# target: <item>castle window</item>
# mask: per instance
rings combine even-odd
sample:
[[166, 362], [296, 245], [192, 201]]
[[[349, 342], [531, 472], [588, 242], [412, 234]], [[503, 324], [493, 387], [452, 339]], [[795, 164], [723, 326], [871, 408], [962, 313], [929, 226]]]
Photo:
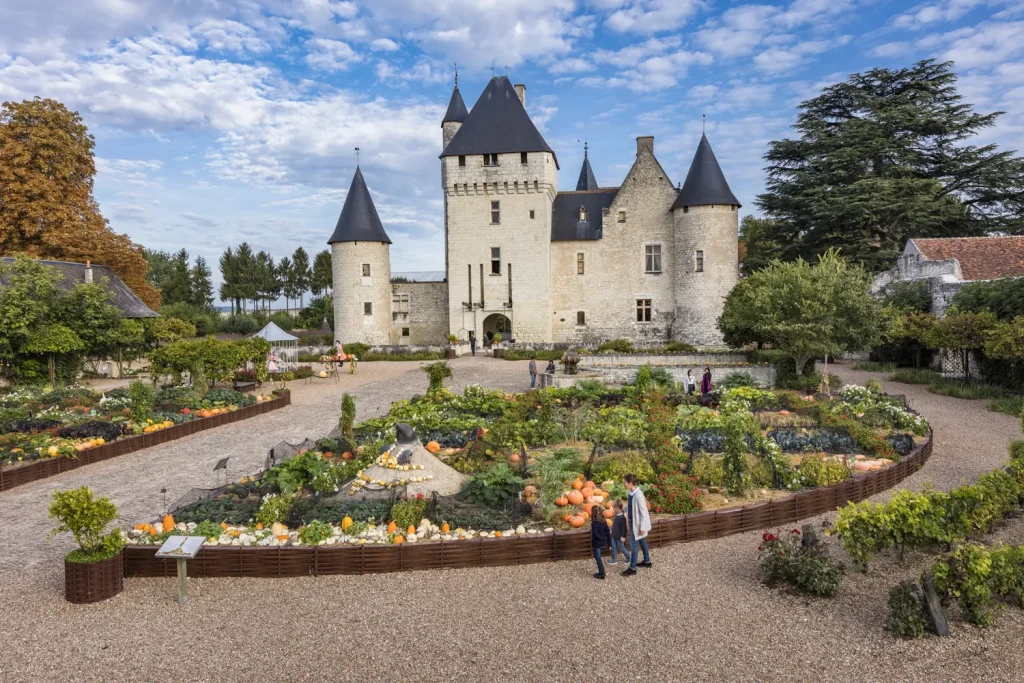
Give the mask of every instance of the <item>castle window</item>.
[[491, 224], [495, 225], [500, 223], [500, 201], [491, 201], [490, 204]]
[[458, 158], [458, 164], [461, 168], [466, 166], [466, 156], [464, 155], [459, 155]]
[[410, 328], [408, 327], [403, 327], [401, 331], [402, 333], [402, 337], [409, 337], [410, 335]]
[[521, 152], [521, 164], [527, 164], [528, 162], [528, 153], [526, 152]]
[[585, 207], [581, 206], [579, 210], [579, 219], [578, 217], [579, 222], [587, 222], [587, 211]]
[[704, 252], [701, 250], [697, 250], [695, 258], [695, 272], [704, 272]]
[[410, 299], [409, 294], [393, 294], [393, 314], [406, 314], [410, 311], [409, 306]]
[[662, 262], [661, 245], [645, 245], [645, 273], [650, 274], [660, 274], [662, 271]]
[[491, 255], [491, 275], [501, 275], [501, 267], [500, 248], [495, 247], [490, 249]]
[[534, 182], [534, 189], [535, 191], [539, 191], [539, 183], [536, 179]]
[[372, 311], [372, 302], [364, 302], [364, 316], [372, 316], [373, 312]]
[[530, 219], [534, 219], [535, 217], [535, 211], [530, 209], [529, 214]]
[[578, 275], [583, 275], [585, 272], [585, 258], [584, 253], [578, 252], [576, 255], [576, 267]]
[[367, 263], [361, 264], [362, 277], [371, 277], [371, 265]]
[[637, 322], [651, 322], [652, 304], [652, 299], [636, 299], [636, 318]]
[[585, 311], [577, 311], [577, 317], [576, 324], [579, 326], [586, 326], [585, 317]]
[[689, 212], [689, 208], [688, 206], [684, 206], [683, 208], [683, 212], [684, 214]]
[[484, 160], [483, 165], [486, 166], [498, 166], [498, 154], [484, 154], [483, 157]]
[[617, 213], [617, 221], [618, 223], [622, 223], [626, 222], [626, 212], [623, 210], [619, 210]]

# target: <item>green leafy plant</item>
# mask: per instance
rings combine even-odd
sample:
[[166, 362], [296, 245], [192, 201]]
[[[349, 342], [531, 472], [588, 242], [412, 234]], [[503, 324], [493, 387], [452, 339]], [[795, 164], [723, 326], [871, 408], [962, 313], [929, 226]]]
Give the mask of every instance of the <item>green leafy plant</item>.
[[75, 489], [54, 492], [48, 510], [50, 518], [56, 520], [57, 526], [49, 533], [50, 537], [59, 533], [71, 533], [79, 547], [67, 556], [68, 561], [85, 563], [94, 562], [118, 555], [125, 543], [120, 529], [115, 528], [107, 532], [107, 527], [117, 518], [117, 507], [106, 497], [94, 497], [92, 490], [86, 486]]
[[489, 507], [498, 508], [508, 507], [516, 501], [524, 486], [522, 478], [505, 463], [501, 462], [484, 472], [474, 475], [464, 486], [458, 495], [458, 499]]
[[736, 371], [728, 374], [723, 380], [719, 382], [719, 387], [724, 390], [732, 389], [740, 387], [753, 387], [757, 385], [750, 373], [745, 371]]
[[796, 469], [801, 484], [808, 487], [818, 487], [836, 484], [850, 477], [849, 469], [845, 464], [829, 459], [822, 459], [812, 454], [805, 457]]
[[132, 420], [138, 424], [143, 424], [152, 417], [152, 412], [155, 395], [153, 388], [149, 385], [137, 380], [130, 383], [129, 388], [129, 397], [131, 414]]
[[696, 485], [696, 479], [677, 472], [662, 472], [646, 492], [653, 512], [672, 514], [685, 514], [699, 512], [702, 508], [702, 493]]
[[628, 474], [635, 474], [641, 483], [651, 483], [655, 481], [657, 476], [648, 459], [644, 454], [636, 452], [626, 452], [600, 457], [594, 464], [591, 479], [599, 483], [610, 480], [620, 482]]
[[630, 341], [623, 339], [613, 339], [600, 344], [595, 353], [610, 353], [631, 354], [635, 352], [635, 349]]
[[421, 498], [398, 501], [392, 508], [390, 512], [390, 518], [403, 533], [409, 526], [418, 527], [423, 518], [429, 502], [427, 499]]
[[330, 524], [317, 520], [313, 520], [299, 530], [298, 539], [305, 545], [314, 546], [332, 537], [333, 533], [333, 529]]
[[295, 500], [295, 494], [268, 494], [264, 498], [260, 507], [255, 516], [256, 521], [268, 526], [278, 522], [284, 522], [288, 517]]
[[353, 428], [356, 412], [356, 406], [354, 398], [346, 392], [342, 396], [340, 417], [339, 420], [339, 429], [342, 437], [350, 442], [353, 438]]
[[223, 530], [217, 523], [208, 519], [206, 519], [196, 524], [196, 525], [189, 534], [191, 536], [200, 536], [205, 538], [214, 539], [218, 538], [221, 534]]
[[888, 599], [889, 615], [886, 622], [886, 629], [896, 637], [915, 638], [923, 635], [930, 630], [931, 625], [926, 613], [924, 599], [920, 585], [916, 581], [908, 580], [902, 582], [890, 590]]
[[429, 383], [427, 391], [428, 395], [434, 395], [443, 391], [443, 386], [444, 380], [452, 377], [452, 371], [450, 365], [445, 361], [440, 361], [423, 366], [422, 369], [428, 376]]
[[843, 567], [834, 560], [825, 543], [806, 547], [801, 540], [802, 534], [798, 528], [787, 531], [778, 528], [774, 531], [764, 531], [758, 550], [759, 570], [764, 584], [771, 586], [786, 584], [799, 591], [820, 597], [832, 597], [838, 592], [843, 578]]
[[554, 508], [554, 502], [568, 488], [571, 481], [582, 475], [583, 465], [580, 452], [576, 449], [570, 448], [562, 448], [548, 454], [538, 456], [533, 469], [536, 474], [536, 480], [541, 500], [546, 507]]

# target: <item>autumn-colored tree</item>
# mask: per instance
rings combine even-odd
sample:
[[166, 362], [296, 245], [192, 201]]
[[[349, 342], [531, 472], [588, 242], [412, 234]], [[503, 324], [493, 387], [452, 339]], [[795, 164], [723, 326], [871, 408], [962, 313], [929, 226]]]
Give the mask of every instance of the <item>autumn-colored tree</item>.
[[149, 268], [142, 249], [126, 236], [113, 232], [101, 214], [93, 193], [93, 180], [96, 172], [93, 151], [95, 142], [79, 115], [55, 100], [35, 98], [21, 102], [5, 102], [0, 108], [0, 254], [24, 253], [33, 257], [82, 262], [88, 260], [109, 267], [153, 310], [159, 307], [160, 295], [147, 279]]

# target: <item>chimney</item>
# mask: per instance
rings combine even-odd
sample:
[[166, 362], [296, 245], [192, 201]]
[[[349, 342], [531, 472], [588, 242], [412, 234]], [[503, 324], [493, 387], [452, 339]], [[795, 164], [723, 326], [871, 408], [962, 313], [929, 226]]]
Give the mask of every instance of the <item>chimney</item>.
[[525, 109], [525, 92], [526, 88], [525, 84], [515, 84], [514, 88], [518, 97]]
[[84, 279], [85, 283], [93, 283], [93, 272], [91, 266], [91, 260], [86, 260], [86, 266], [84, 270]]
[[647, 148], [653, 156], [654, 150], [654, 136], [640, 136], [636, 138], [637, 144], [637, 156], [641, 154], [642, 149]]

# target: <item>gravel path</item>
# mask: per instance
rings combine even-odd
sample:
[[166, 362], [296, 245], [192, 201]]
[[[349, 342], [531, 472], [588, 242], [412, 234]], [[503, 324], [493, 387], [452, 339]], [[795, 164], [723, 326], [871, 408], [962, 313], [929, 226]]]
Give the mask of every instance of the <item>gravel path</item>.
[[[129, 518], [150, 514], [165, 483], [177, 493], [209, 482], [209, 467], [223, 454], [258, 467], [267, 448], [282, 439], [326, 432], [336, 418], [341, 387], [298, 386], [292, 408], [160, 447], [175, 450], [175, 467], [158, 465], [157, 449], [77, 471], [0, 495], [0, 629], [6, 649], [0, 663], [1, 680], [353, 680], [564, 680], [890, 681], [1021, 680], [1024, 611], [1009, 607], [998, 614], [995, 626], [982, 631], [955, 621], [953, 638], [900, 642], [882, 631], [888, 589], [902, 578], [914, 575], [929, 561], [925, 555], [875, 562], [867, 575], [851, 574], [835, 600], [810, 600], [763, 588], [755, 578], [755, 533], [655, 550], [653, 568], [627, 580], [613, 573], [605, 583], [591, 580], [591, 562], [366, 576], [271, 580], [208, 579], [191, 581], [189, 602], [178, 607], [173, 579], [129, 579], [123, 594], [105, 603], [80, 608], [63, 602], [60, 557], [69, 544], [61, 540], [48, 545], [38, 538], [47, 525], [43, 510], [50, 489], [88, 483], [116, 500]], [[1021, 433], [1016, 419], [987, 411], [986, 404], [935, 396], [914, 385], [885, 385], [890, 393], [903, 393], [936, 427], [935, 452], [923, 470], [904, 482], [906, 487], [953, 487], [1005, 462], [1007, 442]], [[383, 410], [389, 400], [421, 391], [426, 379], [412, 364], [364, 364], [348, 388], [359, 396], [360, 417]], [[522, 389], [526, 364], [460, 358], [455, 364], [455, 385], [473, 382]], [[1015, 520], [995, 535], [1004, 541], [1024, 543], [1024, 520]], [[26, 573], [9, 558], [15, 542], [35, 565]], [[871, 375], [840, 369], [847, 381], [862, 381]]]

